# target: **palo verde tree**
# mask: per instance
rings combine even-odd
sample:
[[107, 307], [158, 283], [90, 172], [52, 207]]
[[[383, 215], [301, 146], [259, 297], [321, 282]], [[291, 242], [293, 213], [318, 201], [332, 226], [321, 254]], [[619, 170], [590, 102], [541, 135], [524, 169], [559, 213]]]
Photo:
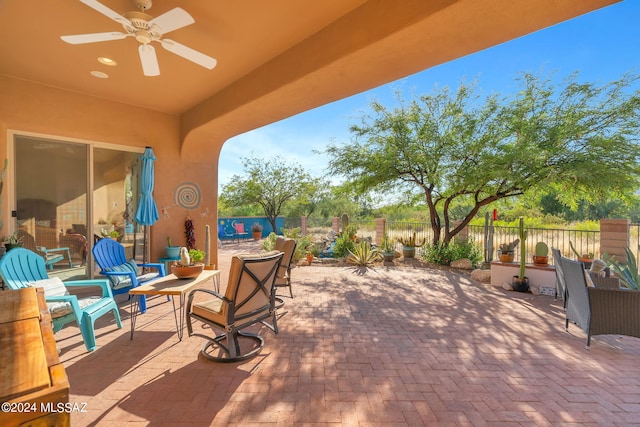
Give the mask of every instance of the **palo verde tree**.
[[[352, 142], [341, 146], [330, 145], [326, 151], [330, 158], [328, 173], [347, 177], [346, 182], [361, 193], [390, 191], [417, 195], [426, 202], [435, 243], [447, 243], [484, 207], [498, 200], [521, 195], [532, 190], [552, 186], [561, 194], [563, 203], [570, 204], [579, 199], [597, 200], [604, 194], [624, 198], [638, 189], [639, 129], [640, 96], [636, 87], [639, 77], [630, 74], [602, 86], [577, 81], [575, 73], [558, 86], [538, 76], [523, 74], [519, 81], [521, 90], [508, 98], [493, 94], [481, 100], [476, 85], [461, 84], [455, 94], [446, 89], [406, 102], [398, 96], [399, 105], [391, 110], [377, 102], [371, 104], [372, 113], [362, 116], [361, 123], [350, 128]], [[468, 205], [466, 215], [456, 226], [451, 219], [452, 207]]]
[[231, 206], [260, 205], [269, 221], [273, 231], [277, 231], [276, 226], [276, 219], [281, 213], [286, 202], [300, 195], [300, 193], [310, 188], [309, 184], [311, 177], [302, 167], [294, 163], [289, 163], [278, 157], [267, 159], [255, 157], [242, 158], [244, 170], [243, 175], [233, 175], [229, 183], [223, 186], [220, 198], [223, 202]]

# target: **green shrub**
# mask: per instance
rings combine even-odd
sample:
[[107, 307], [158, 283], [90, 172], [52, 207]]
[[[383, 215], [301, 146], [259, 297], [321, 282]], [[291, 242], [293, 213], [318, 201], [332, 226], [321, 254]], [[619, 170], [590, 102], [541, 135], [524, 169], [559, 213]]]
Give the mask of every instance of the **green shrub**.
[[[293, 256], [293, 261], [298, 261], [304, 258], [307, 252], [311, 250], [313, 253], [313, 242], [311, 236], [301, 236], [301, 227], [288, 229], [284, 228], [280, 229], [285, 238], [293, 238], [296, 242], [296, 249]], [[262, 241], [262, 248], [266, 251], [272, 251], [275, 247], [275, 242], [278, 237], [276, 233], [272, 232]]]
[[355, 246], [357, 228], [353, 225], [348, 225], [344, 231], [337, 236], [335, 241], [335, 245], [333, 249], [333, 258], [342, 258], [347, 256], [349, 252], [354, 250]]
[[440, 242], [436, 244], [426, 244], [423, 248], [422, 253], [422, 257], [425, 261], [437, 264], [446, 265], [450, 265], [451, 262], [459, 259], [468, 258], [474, 266], [479, 264], [482, 260], [482, 250], [474, 243], [472, 239], [468, 239], [468, 240], [446, 244]]

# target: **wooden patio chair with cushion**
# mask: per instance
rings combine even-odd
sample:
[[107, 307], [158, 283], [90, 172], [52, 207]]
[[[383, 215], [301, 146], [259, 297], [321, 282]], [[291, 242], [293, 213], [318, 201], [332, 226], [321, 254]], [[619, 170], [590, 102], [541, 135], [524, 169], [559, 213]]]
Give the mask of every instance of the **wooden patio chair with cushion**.
[[602, 335], [611, 334], [631, 336], [640, 338], [640, 291], [621, 289], [611, 289], [588, 286], [586, 274], [582, 263], [561, 257], [560, 262], [567, 288], [567, 303], [565, 327], [568, 332], [569, 323], [574, 323], [587, 334], [586, 345], [589, 349], [591, 337], [595, 335]]
[[[29, 286], [44, 288], [46, 302], [53, 321], [53, 329], [56, 333], [66, 324], [74, 322], [79, 326], [87, 351], [93, 351], [96, 347], [94, 324], [96, 319], [109, 312], [113, 312], [118, 329], [122, 327], [120, 315], [107, 280], [102, 279], [70, 281], [64, 282], [57, 277], [48, 278], [44, 258], [25, 248], [15, 248], [5, 254], [0, 261], [0, 275], [9, 289], [18, 289]], [[70, 295], [67, 288], [72, 288], [84, 289], [92, 287], [100, 291], [99, 295], [85, 298], [79, 298], [75, 295]]]
[[[187, 327], [189, 336], [198, 336], [208, 339], [202, 350], [203, 356], [210, 360], [222, 362], [231, 362], [248, 359], [258, 354], [264, 344], [263, 338], [257, 334], [241, 331], [259, 322], [277, 333], [274, 284], [277, 270], [282, 258], [282, 252], [272, 251], [263, 254], [237, 255], [232, 258], [229, 274], [228, 284], [224, 296], [210, 289], [197, 289], [189, 293], [187, 304]], [[211, 336], [198, 332], [194, 332], [194, 320], [202, 322], [211, 328], [223, 331], [221, 335]], [[213, 296], [213, 298], [195, 302], [194, 298], [202, 296]], [[272, 325], [265, 321], [272, 318]]]
[[[291, 283], [291, 269], [293, 265], [293, 258], [297, 244], [294, 238], [286, 238], [282, 236], [278, 236], [275, 242], [274, 249], [284, 253], [278, 271], [275, 284], [276, 289], [287, 287], [291, 298], [293, 298]], [[276, 298], [279, 308], [284, 302], [278, 295]]]
[[[108, 278], [112, 289], [113, 295], [125, 294], [131, 289], [140, 285], [161, 277], [165, 277], [165, 269], [163, 263], [137, 263], [133, 259], [127, 260], [124, 248], [122, 244], [114, 240], [107, 238], [103, 238], [96, 242], [92, 250], [96, 262], [101, 269], [100, 273]], [[140, 305], [140, 313], [146, 313], [146, 297], [141, 294], [139, 303]], [[155, 271], [143, 274], [140, 270], [142, 268], [151, 268], [157, 270]]]

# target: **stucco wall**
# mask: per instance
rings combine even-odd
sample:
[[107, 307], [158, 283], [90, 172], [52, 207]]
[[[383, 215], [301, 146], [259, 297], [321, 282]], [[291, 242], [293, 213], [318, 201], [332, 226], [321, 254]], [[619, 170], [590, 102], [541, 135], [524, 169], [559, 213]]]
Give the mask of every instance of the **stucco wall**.
[[[188, 214], [194, 222], [197, 246], [204, 248], [204, 228], [207, 223], [215, 228], [217, 208], [217, 149], [214, 157], [200, 156], [197, 161], [183, 161], [180, 155], [180, 130], [179, 117], [61, 90], [55, 88], [0, 76], [0, 150], [6, 158], [8, 154], [8, 131], [31, 134], [39, 134], [54, 138], [137, 147], [152, 146], [156, 155], [154, 196], [160, 209], [164, 208], [157, 223], [151, 229], [151, 259], [163, 256], [166, 237], [171, 236], [174, 242], [184, 243], [184, 222]], [[192, 211], [179, 206], [174, 202], [174, 192], [183, 183], [195, 183], [200, 190], [200, 205]], [[15, 208], [15, 202], [9, 199], [13, 184], [13, 167], [11, 163], [4, 184], [5, 190], [2, 195], [2, 218], [5, 226], [0, 233], [6, 234], [11, 210]], [[217, 258], [217, 253], [213, 253], [213, 263]]]

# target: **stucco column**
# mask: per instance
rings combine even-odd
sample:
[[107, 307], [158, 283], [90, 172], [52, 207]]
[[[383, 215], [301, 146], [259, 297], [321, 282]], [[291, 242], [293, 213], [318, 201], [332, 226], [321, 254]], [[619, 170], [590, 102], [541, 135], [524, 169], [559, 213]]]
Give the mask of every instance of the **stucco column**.
[[600, 221], [600, 257], [605, 253], [609, 255], [614, 255], [619, 259], [626, 259], [625, 248], [629, 246], [630, 239], [630, 235], [629, 231], [630, 221], [626, 219], [606, 219]]
[[386, 227], [386, 219], [384, 218], [376, 218], [376, 227], [375, 242], [376, 246], [381, 244], [383, 239], [384, 239]]
[[308, 217], [304, 216], [302, 216], [301, 219], [301, 234], [305, 236], [308, 234], [307, 229]]
[[332, 230], [336, 232], [337, 233], [339, 233], [340, 219], [339, 217], [333, 217], [332, 220]]

